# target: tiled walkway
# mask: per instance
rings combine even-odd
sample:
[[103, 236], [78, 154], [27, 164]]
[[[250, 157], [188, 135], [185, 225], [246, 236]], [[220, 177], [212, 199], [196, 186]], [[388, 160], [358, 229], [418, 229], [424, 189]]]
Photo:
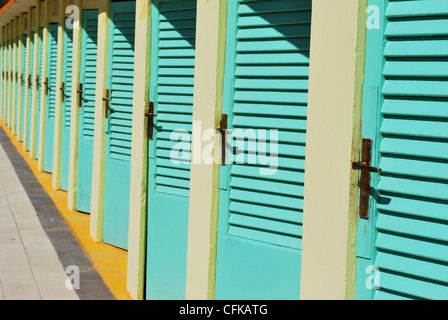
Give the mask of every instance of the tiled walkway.
[[[51, 200], [40, 185], [27, 164], [9, 140], [4, 131], [0, 127], [0, 300], [93, 300], [97, 299], [106, 300], [115, 298], [106, 286], [87, 255], [61, 216]], [[79, 271], [79, 290], [69, 289], [70, 285], [66, 277], [74, 275], [71, 271], [73, 267]]]

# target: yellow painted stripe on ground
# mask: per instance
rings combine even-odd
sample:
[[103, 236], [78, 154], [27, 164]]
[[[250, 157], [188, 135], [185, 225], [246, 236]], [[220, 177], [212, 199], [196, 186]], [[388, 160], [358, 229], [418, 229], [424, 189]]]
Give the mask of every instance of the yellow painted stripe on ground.
[[6, 133], [13, 144], [26, 162], [27, 162], [37, 179], [50, 197], [65, 220], [87, 253], [95, 267], [103, 279], [105, 283], [118, 300], [132, 300], [126, 288], [127, 258], [127, 251], [102, 243], [96, 243], [91, 237], [89, 232], [90, 224], [90, 215], [77, 212], [70, 211], [67, 206], [68, 196], [67, 192], [61, 191], [55, 191], [52, 187], [52, 175], [50, 174], [38, 171], [38, 161], [30, 159], [28, 151], [23, 151], [23, 142], [17, 142], [12, 133], [2, 121], [0, 125]]

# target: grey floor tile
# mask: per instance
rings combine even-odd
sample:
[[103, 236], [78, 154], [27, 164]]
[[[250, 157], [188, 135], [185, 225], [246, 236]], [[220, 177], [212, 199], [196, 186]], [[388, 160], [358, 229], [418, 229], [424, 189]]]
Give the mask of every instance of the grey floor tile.
[[[9, 140], [2, 128], [0, 128], [0, 299], [15, 300], [76, 300], [80, 299], [89, 300], [111, 300], [115, 299], [94, 267], [91, 261], [50, 198], [36, 178], [28, 165]], [[79, 266], [81, 275], [81, 288], [77, 290], [69, 290], [66, 286], [67, 277], [66, 268], [71, 265]]]

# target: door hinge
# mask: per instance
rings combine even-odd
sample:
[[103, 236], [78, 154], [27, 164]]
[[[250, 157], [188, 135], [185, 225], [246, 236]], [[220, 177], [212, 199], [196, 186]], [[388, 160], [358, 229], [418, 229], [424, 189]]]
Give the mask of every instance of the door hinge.
[[226, 165], [226, 159], [227, 139], [228, 119], [228, 114], [222, 114], [222, 117], [220, 127], [218, 130], [220, 132], [221, 136], [221, 163], [222, 165]]
[[109, 116], [110, 110], [110, 90], [108, 89], [106, 89], [106, 97], [103, 97], [102, 100], [103, 101], [106, 103], [105, 108], [105, 118], [108, 118]]
[[82, 107], [83, 91], [83, 85], [81, 82], [79, 85], [79, 89], [77, 90], [78, 96], [78, 107], [80, 108]]
[[45, 95], [48, 95], [49, 87], [49, 81], [48, 77], [47, 77], [44, 83], [45, 87]]
[[149, 118], [148, 119], [148, 138], [149, 140], [153, 140], [154, 124], [154, 120], [156, 116], [154, 112], [154, 102], [150, 102], [152, 101], [148, 102], [148, 113], [145, 113], [145, 117]]
[[62, 82], [62, 86], [60, 88], [62, 96], [62, 102], [65, 102], [65, 82]]
[[361, 171], [360, 184], [359, 216], [363, 219], [369, 219], [370, 187], [371, 178], [370, 173], [380, 173], [383, 171], [379, 168], [373, 167], [371, 166], [372, 152], [372, 147], [373, 141], [370, 139], [362, 139], [362, 157], [361, 162], [352, 162], [352, 169]]

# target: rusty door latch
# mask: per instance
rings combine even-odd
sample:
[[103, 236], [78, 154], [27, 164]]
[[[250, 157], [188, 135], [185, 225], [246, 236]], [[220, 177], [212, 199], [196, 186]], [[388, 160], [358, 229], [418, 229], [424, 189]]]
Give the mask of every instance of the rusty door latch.
[[362, 158], [361, 162], [352, 162], [352, 169], [361, 171], [360, 184], [360, 193], [359, 214], [360, 218], [365, 219], [369, 219], [369, 208], [370, 186], [371, 178], [370, 173], [380, 173], [383, 171], [379, 168], [371, 166], [372, 152], [372, 145], [373, 141], [370, 139], [362, 139]]
[[145, 117], [149, 118], [148, 119], [148, 138], [149, 140], [153, 140], [154, 124], [155, 115], [154, 108], [154, 102], [148, 102], [149, 106], [148, 113], [145, 113]]
[[80, 108], [82, 107], [83, 91], [83, 85], [81, 82], [79, 85], [79, 89], [77, 90], [78, 96], [78, 107]]
[[221, 163], [222, 165], [226, 165], [226, 159], [227, 139], [228, 119], [228, 114], [223, 114], [222, 117], [220, 127], [218, 130], [221, 135]]
[[105, 106], [105, 118], [107, 118], [109, 117], [110, 107], [110, 91], [108, 88], [106, 91], [106, 97], [103, 97], [102, 100], [103, 101], [106, 103]]
[[62, 82], [62, 84], [60, 88], [62, 97], [62, 102], [65, 102], [65, 82]]

